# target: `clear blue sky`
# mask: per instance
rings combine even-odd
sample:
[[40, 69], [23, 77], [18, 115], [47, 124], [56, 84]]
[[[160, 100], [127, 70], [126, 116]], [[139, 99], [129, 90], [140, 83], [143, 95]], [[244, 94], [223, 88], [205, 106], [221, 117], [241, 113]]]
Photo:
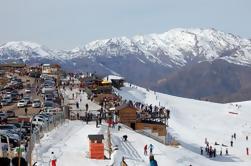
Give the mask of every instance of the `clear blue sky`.
[[47, 46], [50, 48], [67, 49], [71, 49], [77, 46], [81, 46], [93, 40], [108, 38], [118, 36], [126, 36], [130, 37], [137, 34], [160, 33], [168, 31], [170, 29], [178, 27], [187, 28], [203, 28], [212, 27], [225, 32], [228, 32], [242, 36], [242, 37], [251, 38], [251, 0], [0, 0], [0, 43], [23, 40], [36, 42]]

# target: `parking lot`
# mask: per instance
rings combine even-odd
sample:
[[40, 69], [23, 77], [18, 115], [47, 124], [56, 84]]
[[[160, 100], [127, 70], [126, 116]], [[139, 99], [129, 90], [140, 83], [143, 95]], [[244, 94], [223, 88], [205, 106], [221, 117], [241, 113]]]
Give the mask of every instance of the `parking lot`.
[[[15, 76], [19, 78], [23, 81], [23, 87], [25, 88], [19, 89], [18, 88], [18, 93], [21, 94], [23, 94], [23, 96], [28, 96], [32, 98], [30, 99], [38, 99], [42, 102], [43, 102], [43, 98], [41, 95], [37, 95], [36, 91], [36, 87], [40, 87], [41, 86], [40, 82], [36, 83], [34, 78], [28, 77], [29, 76], [18, 77], [16, 74]], [[9, 110], [10, 110], [14, 111], [16, 116], [26, 116], [25, 110], [24, 106], [23, 108], [19, 108], [17, 107], [18, 99], [17, 99], [15, 100], [14, 100], [9, 104], [1, 108], [1, 111], [5, 112]], [[40, 110], [42, 108], [32, 108], [31, 103], [26, 107], [27, 109], [27, 115], [30, 116], [37, 114]], [[31, 93], [27, 93], [25, 92], [26, 88], [24, 87], [29, 87], [27, 86], [31, 85], [31, 88], [29, 88], [31, 91]]]
[[61, 108], [61, 100], [57, 85], [57, 78], [46, 74], [42, 74], [31, 76], [29, 71], [24, 75], [12, 72], [5, 72], [6, 84], [0, 90], [0, 140], [0, 157], [7, 157], [10, 159], [17, 157], [22, 157], [27, 163], [30, 159], [31, 153], [34, 146], [43, 136], [45, 132], [48, 132], [64, 121], [64, 115]]

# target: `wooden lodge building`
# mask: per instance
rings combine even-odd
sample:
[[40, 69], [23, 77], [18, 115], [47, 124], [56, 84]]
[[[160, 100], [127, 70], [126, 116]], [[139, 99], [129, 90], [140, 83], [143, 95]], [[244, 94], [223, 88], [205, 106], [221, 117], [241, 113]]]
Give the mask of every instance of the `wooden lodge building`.
[[134, 107], [132, 103], [128, 102], [130, 103], [126, 103], [117, 107], [115, 107], [115, 113], [118, 117], [118, 121], [123, 124], [133, 129], [134, 130], [140, 130], [142, 131], [146, 129], [151, 131], [152, 133], [156, 133], [155, 136], [157, 133], [157, 136], [164, 137], [167, 135], [167, 129], [166, 131], [168, 117], [164, 116], [160, 116], [152, 118], [143, 118], [138, 116], [138, 113], [139, 115], [141, 111]]
[[119, 119], [118, 120], [119, 122], [128, 126], [135, 130], [136, 128], [137, 112], [137, 108], [135, 108], [132, 104], [128, 103], [126, 103], [117, 107], [115, 107], [115, 114], [117, 115]]

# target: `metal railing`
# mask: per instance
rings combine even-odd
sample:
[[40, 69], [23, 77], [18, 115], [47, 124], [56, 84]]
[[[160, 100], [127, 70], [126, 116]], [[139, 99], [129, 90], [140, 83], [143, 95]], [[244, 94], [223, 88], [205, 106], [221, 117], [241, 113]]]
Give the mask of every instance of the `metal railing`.
[[[32, 157], [32, 153], [34, 149], [35, 145], [35, 144], [39, 144], [41, 139], [43, 138], [44, 134], [49, 132], [56, 128], [57, 127], [62, 125], [65, 121], [64, 113], [62, 112], [58, 112], [53, 114], [53, 120], [46, 123], [45, 124], [45, 125], [40, 126], [34, 130], [33, 131], [31, 134], [29, 143], [26, 154], [26, 160], [29, 164], [31, 166], [34, 162]], [[37, 156], [36, 155], [37, 161], [39, 156]]]

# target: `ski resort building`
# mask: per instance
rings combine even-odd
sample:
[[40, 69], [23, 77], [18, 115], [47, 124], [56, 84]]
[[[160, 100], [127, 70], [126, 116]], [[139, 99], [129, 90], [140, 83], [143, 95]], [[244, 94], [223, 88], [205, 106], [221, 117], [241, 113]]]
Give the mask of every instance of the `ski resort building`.
[[121, 105], [115, 108], [115, 113], [117, 114], [119, 122], [126, 125], [134, 130], [136, 130], [143, 134], [148, 136], [160, 142], [165, 144], [166, 143], [167, 129], [166, 131], [167, 125], [168, 116], [164, 116], [163, 114], [156, 116], [155, 114], [154, 116], [146, 113], [139, 109], [134, 106], [132, 102], [128, 101], [130, 102]]
[[124, 104], [119, 106], [115, 108], [115, 112], [118, 116], [119, 120], [119, 122], [128, 126], [135, 130], [137, 115], [137, 108], [136, 108], [130, 103], [126, 103]]

